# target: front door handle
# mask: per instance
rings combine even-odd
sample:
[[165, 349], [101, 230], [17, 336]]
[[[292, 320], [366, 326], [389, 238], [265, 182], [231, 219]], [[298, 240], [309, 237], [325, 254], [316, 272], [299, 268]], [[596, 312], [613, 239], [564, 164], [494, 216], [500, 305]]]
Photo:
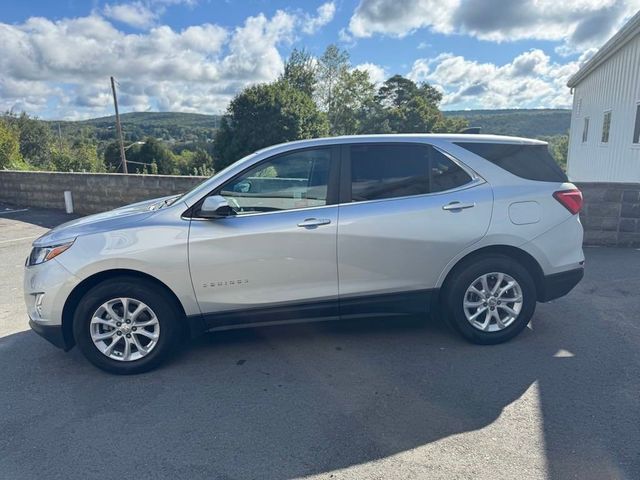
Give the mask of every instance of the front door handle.
[[328, 219], [309, 218], [297, 224], [298, 227], [303, 227], [307, 228], [330, 224], [332, 220]]
[[475, 203], [462, 203], [455, 201], [443, 206], [443, 210], [450, 211], [455, 211], [464, 209], [473, 208], [475, 205]]

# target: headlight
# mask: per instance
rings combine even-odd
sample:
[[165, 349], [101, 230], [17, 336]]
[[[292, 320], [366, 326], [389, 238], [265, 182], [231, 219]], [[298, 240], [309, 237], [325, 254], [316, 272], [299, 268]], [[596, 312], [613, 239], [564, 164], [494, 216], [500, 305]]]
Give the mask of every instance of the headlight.
[[60, 244], [43, 247], [34, 247], [30, 254], [27, 262], [27, 266], [31, 266], [39, 264], [47, 261], [52, 259], [56, 257], [65, 251], [72, 246], [75, 240]]

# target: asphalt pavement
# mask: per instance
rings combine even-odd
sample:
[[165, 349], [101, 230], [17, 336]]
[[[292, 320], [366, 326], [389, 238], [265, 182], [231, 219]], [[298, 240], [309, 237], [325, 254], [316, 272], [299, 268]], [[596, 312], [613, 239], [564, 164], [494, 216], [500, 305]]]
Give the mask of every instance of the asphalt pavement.
[[395, 319], [260, 328], [210, 334], [193, 342], [160, 370], [137, 376], [117, 377], [94, 369], [76, 349], [64, 354], [29, 330], [22, 298], [22, 268], [32, 240], [68, 217], [65, 213], [0, 205], [0, 479], [89, 479], [93, 478], [286, 479], [292, 478], [345, 479], [566, 479], [640, 479], [640, 250], [587, 248], [586, 278], [570, 295], [539, 306], [529, 329], [508, 344], [484, 347], [467, 344], [438, 321]]

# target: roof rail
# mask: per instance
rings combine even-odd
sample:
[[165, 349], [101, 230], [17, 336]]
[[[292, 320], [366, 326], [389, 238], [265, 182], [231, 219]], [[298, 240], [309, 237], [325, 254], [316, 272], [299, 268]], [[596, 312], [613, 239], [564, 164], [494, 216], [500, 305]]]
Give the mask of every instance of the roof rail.
[[459, 133], [464, 134], [480, 134], [481, 127], [469, 127], [460, 131]]

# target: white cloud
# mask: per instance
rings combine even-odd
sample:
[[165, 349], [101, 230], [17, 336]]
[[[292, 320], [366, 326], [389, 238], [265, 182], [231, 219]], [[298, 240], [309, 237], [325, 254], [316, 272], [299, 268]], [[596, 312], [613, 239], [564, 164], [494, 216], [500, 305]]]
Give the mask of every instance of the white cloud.
[[353, 67], [356, 69], [365, 71], [369, 73], [369, 77], [371, 81], [377, 85], [381, 84], [387, 79], [388, 75], [385, 69], [378, 65], [371, 63], [363, 63]]
[[434, 32], [448, 34], [456, 33], [470, 35], [480, 39], [499, 42], [523, 39], [534, 39], [562, 41], [574, 49], [599, 45], [617, 30], [625, 20], [640, 9], [640, 0], [567, 0], [560, 2], [556, 0], [468, 0], [464, 2], [457, 0], [446, 1], [434, 0], [361, 0], [350, 20], [349, 31], [354, 37], [369, 37], [375, 34], [403, 37], [421, 28], [428, 28]]
[[306, 15], [302, 27], [302, 31], [307, 34], [312, 34], [325, 25], [332, 21], [335, 15], [336, 9], [335, 3], [333, 1], [322, 4], [317, 10], [317, 15], [315, 16]]
[[159, 11], [153, 11], [147, 6], [139, 2], [134, 2], [129, 4], [106, 4], [104, 7], [103, 12], [105, 16], [112, 19], [140, 29], [145, 29], [153, 25], [159, 16]]
[[102, 14], [106, 17], [139, 29], [147, 29], [155, 25], [160, 18], [166, 11], [169, 6], [181, 5], [194, 6], [198, 0], [136, 0], [130, 3], [123, 3], [105, 4], [102, 10]]
[[401, 37], [411, 33], [416, 29], [428, 26], [434, 27], [435, 31], [446, 33], [451, 32], [450, 17], [459, 5], [460, 0], [443, 1], [439, 0], [361, 0], [350, 20], [349, 27], [350, 32], [356, 37], [369, 37], [376, 33], [384, 34]]
[[562, 64], [552, 63], [547, 55], [539, 49], [533, 49], [517, 56], [509, 63], [502, 65], [472, 61], [449, 53], [440, 55], [432, 59], [417, 59], [407, 76], [415, 81], [427, 81], [443, 92], [442, 106], [449, 109], [462, 108], [508, 108], [569, 107], [571, 103], [570, 91], [566, 86], [566, 81], [579, 67], [579, 61]]
[[0, 109], [25, 109], [31, 113], [56, 117], [94, 116], [111, 113], [109, 76], [114, 75], [119, 81], [119, 98], [124, 111], [151, 109], [216, 113], [223, 110], [235, 93], [247, 85], [274, 80], [284, 67], [278, 47], [294, 38], [296, 27], [302, 23], [301, 15], [279, 11], [269, 18], [262, 14], [247, 18], [244, 23], [231, 31], [214, 24], [194, 25], [178, 32], [167, 26], [157, 26], [144, 33], [126, 34], [96, 13], [86, 17], [53, 21], [43, 18], [31, 18], [21, 24], [0, 24], [0, 71], [4, 72], [0, 84]]

